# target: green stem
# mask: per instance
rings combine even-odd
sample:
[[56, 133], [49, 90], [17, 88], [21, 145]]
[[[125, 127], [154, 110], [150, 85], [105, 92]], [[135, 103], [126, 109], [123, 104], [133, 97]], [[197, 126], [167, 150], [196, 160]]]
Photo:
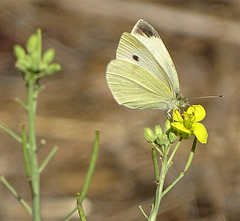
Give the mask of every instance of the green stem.
[[31, 208], [27, 203], [16, 191], [8, 182], [2, 175], [1, 178], [0, 178], [2, 182], [6, 187], [13, 195], [20, 203], [28, 212], [31, 216], [32, 214], [32, 210]]
[[166, 192], [168, 192], [176, 185], [178, 181], [182, 179], [184, 175], [184, 172], [181, 172], [177, 179], [170, 185], [166, 188], [162, 194], [162, 197], [168, 193]]
[[188, 169], [191, 164], [191, 163], [193, 159], [196, 147], [197, 139], [195, 136], [194, 139], [193, 143], [189, 157], [189, 158], [183, 172], [185, 173]]
[[27, 110], [27, 106], [24, 102], [24, 100], [23, 102], [20, 98], [16, 97], [15, 100], [18, 104], [19, 104], [26, 110]]
[[78, 208], [76, 206], [64, 219], [64, 221], [69, 221], [75, 213], [76, 212]]
[[152, 205], [152, 209], [148, 220], [150, 221], [154, 221], [156, 220], [159, 209], [160, 204], [162, 197], [163, 188], [165, 180], [165, 178], [167, 170], [167, 155], [168, 151], [166, 150], [165, 150], [162, 157], [162, 164], [160, 174], [159, 182], [157, 182], [157, 187], [155, 197], [154, 204]]
[[154, 169], [156, 182], [159, 182], [159, 174], [160, 174], [158, 162], [156, 152], [156, 150], [153, 146], [152, 151], [152, 157]]
[[159, 148], [153, 141], [152, 144], [162, 157], [163, 154], [162, 147]]
[[86, 220], [86, 218], [83, 211], [81, 211], [82, 209], [82, 204], [85, 197], [87, 193], [94, 170], [96, 164], [98, 152], [99, 150], [99, 131], [96, 131], [94, 145], [91, 158], [90, 163], [88, 170], [87, 175], [85, 179], [81, 194], [78, 193], [76, 197], [77, 201], [77, 207], [74, 208], [64, 219], [64, 221], [68, 221], [74, 214], [77, 209], [78, 209], [81, 220]]
[[172, 163], [172, 160], [175, 155], [176, 152], [181, 142], [181, 140], [179, 140], [171, 154], [168, 160], [168, 165], [169, 167]]
[[142, 207], [143, 206], [139, 206], [139, 208], [142, 213], [147, 220], [148, 220], [148, 216], [147, 215], [144, 211]]
[[41, 173], [43, 171], [47, 164], [51, 159], [54, 155], [58, 149], [58, 146], [54, 146], [53, 148], [44, 161], [39, 168], [39, 173]]
[[86, 218], [82, 205], [81, 195], [78, 193], [76, 196], [77, 203], [77, 207], [80, 218], [81, 216], [81, 221], [86, 221]]
[[10, 129], [4, 124], [1, 122], [0, 123], [0, 128], [1, 128], [16, 140], [20, 143], [22, 143], [22, 138], [19, 136], [14, 132]]
[[33, 216], [33, 220], [35, 221], [39, 221], [41, 220], [40, 209], [40, 188], [39, 186], [40, 182], [40, 178], [38, 165], [37, 148], [36, 142], [35, 127], [35, 118], [37, 102], [37, 98], [38, 92], [36, 88], [36, 82], [33, 80], [29, 79], [27, 87], [28, 104], [27, 105], [28, 115], [29, 135], [28, 133], [29, 145], [29, 154], [31, 169], [30, 185], [32, 192], [32, 200]]
[[31, 166], [30, 161], [29, 150], [29, 146], [28, 144], [26, 131], [24, 126], [22, 126], [22, 150], [24, 163], [27, 177], [28, 180], [30, 180], [31, 176]]
[[[157, 147], [155, 143], [153, 141], [152, 145], [153, 143], [152, 152], [152, 157], [154, 170], [155, 176], [155, 181], [157, 185], [157, 190], [159, 186], [159, 184], [160, 174], [158, 162], [157, 157], [157, 151], [160, 149], [157, 149]], [[141, 206], [139, 206], [139, 208], [142, 213], [147, 219], [148, 221], [148, 217]]]
[[182, 179], [190, 166], [193, 159], [196, 147], [197, 139], [195, 136], [193, 143], [189, 157], [184, 169], [177, 178], [171, 185], [166, 188], [162, 194], [162, 197], [174, 187], [178, 182], [179, 181]]
[[99, 131], [96, 131], [95, 139], [92, 155], [90, 163], [87, 174], [82, 190], [80, 197], [81, 202], [83, 202], [84, 199], [87, 193], [87, 191], [89, 187], [90, 183], [94, 170], [96, 164], [97, 158], [99, 147]]

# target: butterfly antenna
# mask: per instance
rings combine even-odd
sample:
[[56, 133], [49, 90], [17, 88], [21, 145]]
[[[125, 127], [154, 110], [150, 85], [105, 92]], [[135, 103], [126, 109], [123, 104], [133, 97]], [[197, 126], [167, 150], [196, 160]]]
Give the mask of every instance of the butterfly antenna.
[[206, 98], [208, 99], [211, 98], [209, 99], [214, 98], [223, 98], [224, 96], [225, 95], [220, 95], [218, 96], [206, 96], [194, 97], [191, 99], [205, 99]]

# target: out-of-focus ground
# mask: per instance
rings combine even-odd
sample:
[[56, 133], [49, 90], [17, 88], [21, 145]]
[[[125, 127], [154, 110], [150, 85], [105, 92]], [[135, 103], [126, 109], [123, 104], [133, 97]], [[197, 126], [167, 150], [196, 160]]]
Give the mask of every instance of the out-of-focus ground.
[[[75, 205], [75, 193], [80, 191], [84, 180], [92, 149], [95, 130], [100, 130], [100, 150], [96, 170], [87, 197], [85, 206], [88, 220], [101, 221], [135, 221], [145, 220], [137, 207], [141, 204], [148, 214], [155, 192], [154, 176], [151, 159], [151, 147], [145, 140], [143, 134], [144, 127], [163, 123], [166, 118], [166, 113], [159, 110], [133, 110], [117, 105], [108, 89], [105, 78], [105, 70], [109, 61], [114, 58], [117, 45], [123, 31], [130, 31], [139, 18], [143, 18], [155, 27], [161, 36], [173, 59], [179, 75], [182, 94], [188, 97], [225, 94], [225, 99], [205, 99], [191, 100], [191, 104], [203, 104], [207, 111], [207, 115], [204, 121], [209, 133], [209, 139], [206, 145], [198, 144], [194, 160], [187, 174], [163, 200], [158, 221], [236, 221], [240, 219], [240, 175], [239, 118], [240, 104], [239, 100], [240, 74], [240, 1], [236, 0], [158, 0], [147, 1], [93, 0], [73, 0], [39, 1], [21, 0], [17, 1], [1, 0], [0, 5], [0, 119], [18, 134], [20, 128], [26, 121], [25, 111], [13, 100], [16, 96], [24, 100], [26, 96], [24, 84], [19, 73], [14, 67], [15, 59], [13, 53], [13, 46], [18, 43], [24, 46], [27, 39], [38, 28], [42, 28], [44, 49], [54, 48], [56, 52], [56, 61], [62, 64], [62, 71], [56, 75], [42, 79], [40, 83], [46, 86], [46, 90], [39, 95], [38, 115], [36, 120], [38, 140], [44, 139], [48, 142], [39, 152], [40, 163], [55, 144], [60, 148], [41, 176], [41, 188], [43, 220], [62, 220]], [[0, 129], [0, 171], [23, 197], [30, 203], [29, 187], [25, 177], [20, 145]], [[27, 213], [1, 183], [0, 188], [0, 221], [31, 220]], [[184, 141], [165, 182], [169, 184], [177, 177], [185, 165], [191, 145], [191, 141]]]

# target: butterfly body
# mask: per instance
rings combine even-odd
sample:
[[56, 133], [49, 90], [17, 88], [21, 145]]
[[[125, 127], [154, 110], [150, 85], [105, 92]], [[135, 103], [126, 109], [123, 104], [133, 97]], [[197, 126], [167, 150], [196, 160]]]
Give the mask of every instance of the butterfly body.
[[136, 24], [131, 32], [132, 33], [123, 33], [120, 40], [117, 51], [115, 60], [113, 60], [108, 64], [106, 77], [108, 85], [116, 101], [121, 105], [135, 109], [155, 109], [172, 110], [186, 105], [187, 101], [180, 93], [179, 81], [176, 70], [171, 58], [160, 37], [154, 28], [142, 19], [140, 19]]

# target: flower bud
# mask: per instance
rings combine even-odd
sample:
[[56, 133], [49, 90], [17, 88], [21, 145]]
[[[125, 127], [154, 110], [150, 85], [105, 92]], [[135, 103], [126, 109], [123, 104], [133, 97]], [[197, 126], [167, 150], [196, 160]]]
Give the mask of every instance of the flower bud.
[[168, 132], [171, 128], [171, 122], [168, 118], [165, 122], [164, 129], [164, 130], [167, 134]]
[[48, 75], [52, 75], [61, 70], [61, 66], [60, 65], [56, 63], [53, 63], [49, 65], [46, 71], [47, 76]]
[[169, 138], [170, 143], [174, 143], [177, 139], [177, 135], [172, 132], [170, 132], [168, 136]]
[[156, 136], [158, 136], [162, 134], [162, 129], [160, 125], [156, 125], [155, 128], [155, 130], [154, 131]]
[[149, 127], [148, 128], [144, 128], [144, 133], [145, 139], [148, 140], [146, 141], [150, 143], [154, 142], [157, 138], [157, 137]]
[[38, 43], [37, 34], [32, 34], [29, 39], [26, 46], [28, 53], [31, 54], [35, 51], [36, 51], [36, 50]]
[[43, 57], [42, 62], [46, 64], [48, 64], [53, 61], [54, 57], [55, 57], [55, 53], [53, 49], [49, 49], [44, 53]]
[[162, 146], [166, 146], [170, 144], [169, 140], [166, 134], [162, 134], [159, 136], [158, 137], [156, 141], [158, 145]]
[[17, 58], [17, 60], [19, 60], [23, 58], [24, 58], [25, 54], [25, 52], [23, 48], [19, 45], [15, 45], [14, 48], [14, 53]]

